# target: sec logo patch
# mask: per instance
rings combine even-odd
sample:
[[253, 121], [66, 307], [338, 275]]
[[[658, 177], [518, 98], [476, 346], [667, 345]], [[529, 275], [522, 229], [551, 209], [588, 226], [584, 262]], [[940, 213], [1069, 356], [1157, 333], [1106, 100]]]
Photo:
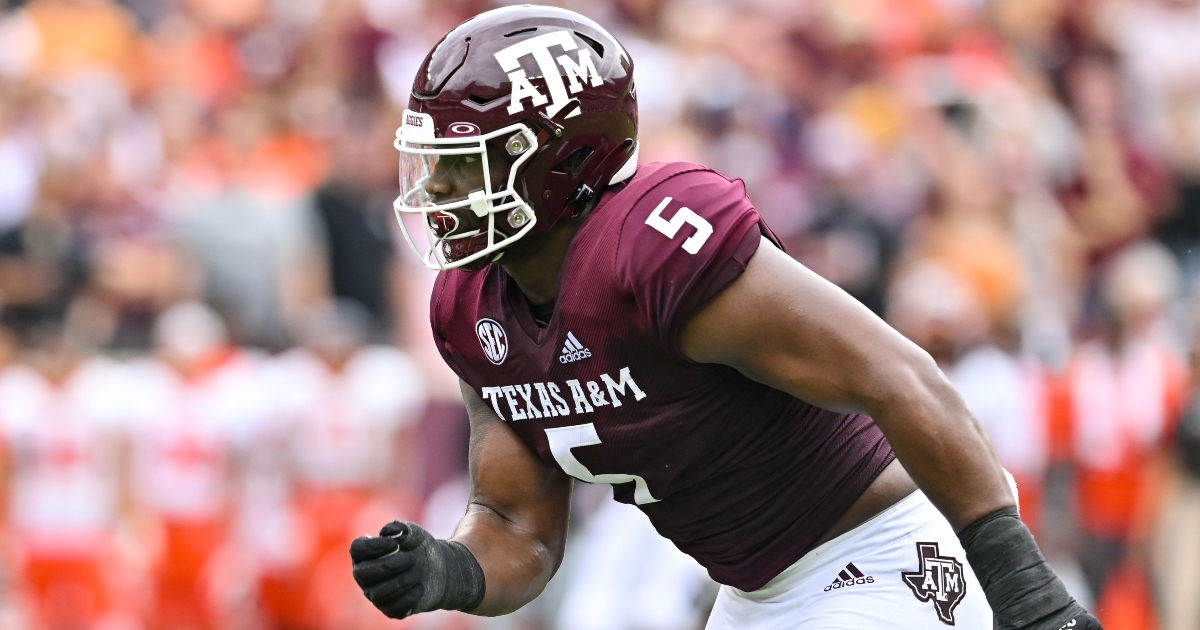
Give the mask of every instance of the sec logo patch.
[[499, 323], [489, 318], [483, 318], [477, 322], [476, 332], [485, 355], [493, 364], [500, 365], [506, 359], [508, 351], [508, 341], [506, 333]]

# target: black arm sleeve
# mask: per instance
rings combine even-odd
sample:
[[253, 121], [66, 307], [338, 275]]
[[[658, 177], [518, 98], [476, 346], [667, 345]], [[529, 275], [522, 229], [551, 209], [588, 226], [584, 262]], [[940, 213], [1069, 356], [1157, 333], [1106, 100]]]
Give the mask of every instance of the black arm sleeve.
[[1069, 595], [1065, 587], [1046, 562], [1030, 532], [1020, 518], [1016, 507], [1006, 507], [984, 516], [965, 528], [958, 536], [991, 606], [1000, 630], [1058, 630], [1062, 628], [1100, 630], [1100, 624]]

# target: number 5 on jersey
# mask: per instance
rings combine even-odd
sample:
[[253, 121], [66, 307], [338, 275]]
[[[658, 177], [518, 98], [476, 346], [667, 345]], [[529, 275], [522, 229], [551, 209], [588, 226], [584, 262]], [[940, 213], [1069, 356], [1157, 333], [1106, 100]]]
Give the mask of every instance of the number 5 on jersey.
[[692, 255], [696, 254], [713, 233], [713, 227], [708, 221], [687, 207], [681, 207], [670, 220], [663, 219], [662, 213], [671, 201], [672, 197], [665, 197], [644, 222], [669, 238], [673, 239], [684, 224], [691, 224], [697, 231], [683, 242], [682, 249]]
[[572, 453], [572, 448], [602, 444], [593, 423], [586, 424], [546, 429], [545, 430], [552, 455], [566, 473], [580, 480], [591, 483], [621, 484], [622, 483], [635, 482], [635, 501], [638, 506], [659, 501], [651, 495], [645, 479], [637, 475], [621, 474], [605, 474], [593, 475]]

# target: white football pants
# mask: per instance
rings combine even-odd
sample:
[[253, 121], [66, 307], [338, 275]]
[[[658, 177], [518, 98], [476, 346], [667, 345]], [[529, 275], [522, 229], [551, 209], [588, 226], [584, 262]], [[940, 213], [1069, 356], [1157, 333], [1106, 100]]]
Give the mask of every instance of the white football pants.
[[750, 593], [722, 585], [705, 630], [925, 630], [950, 626], [963, 630], [993, 630], [992, 613], [952, 527], [919, 490], [858, 527], [814, 549], [761, 588]]

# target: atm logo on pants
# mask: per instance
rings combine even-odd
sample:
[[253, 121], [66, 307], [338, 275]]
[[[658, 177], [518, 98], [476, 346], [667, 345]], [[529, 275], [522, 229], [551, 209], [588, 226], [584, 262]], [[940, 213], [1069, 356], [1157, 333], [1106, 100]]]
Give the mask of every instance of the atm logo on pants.
[[916, 571], [901, 573], [902, 578], [920, 602], [933, 601], [939, 619], [947, 625], [955, 625], [954, 610], [965, 596], [965, 583], [962, 564], [953, 557], [943, 557], [939, 555], [939, 544], [934, 542], [917, 542], [916, 546], [920, 565]]

